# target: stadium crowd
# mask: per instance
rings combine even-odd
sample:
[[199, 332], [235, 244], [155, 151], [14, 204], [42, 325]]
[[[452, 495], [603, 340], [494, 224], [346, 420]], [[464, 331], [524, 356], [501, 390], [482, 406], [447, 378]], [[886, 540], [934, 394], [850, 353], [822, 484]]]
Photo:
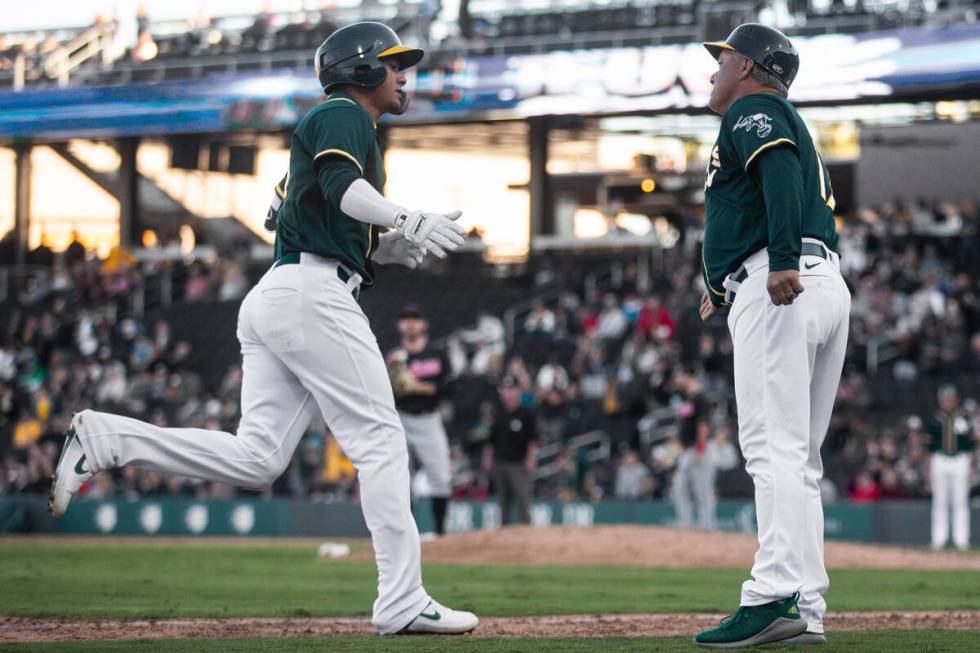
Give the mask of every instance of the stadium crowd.
[[[649, 277], [629, 263], [620, 274], [591, 285], [583, 283], [589, 271], [569, 257], [541, 263], [531, 305], [517, 315], [511, 339], [501, 318], [486, 313], [467, 326], [468, 316], [451, 316], [457, 327], [444, 342], [457, 377], [444, 410], [451, 439], [455, 497], [489, 496], [490, 436], [502, 387], [519, 388], [522, 405], [534, 414], [539, 451], [535, 497], [565, 500], [673, 498], [699, 482], [701, 469], [723, 497], [751, 496], [751, 482], [738, 463], [730, 342], [723, 319], [703, 325], [696, 316], [701, 285], [695, 236], [666, 251]], [[935, 410], [934, 389], [940, 383], [957, 383], [976, 432], [980, 431], [976, 381], [980, 376], [980, 215], [975, 204], [919, 204], [859, 211], [841, 223], [842, 266], [853, 293], [851, 339], [836, 409], [824, 450], [826, 500], [875, 501], [929, 496], [928, 454], [922, 419]], [[138, 263], [119, 250], [104, 261], [87, 259], [76, 247], [55, 258], [46, 281], [6, 306], [0, 350], [0, 493], [45, 491], [66, 425], [73, 412], [87, 407], [132, 415], [158, 423], [235, 431], [239, 417], [240, 367], [232, 366], [219, 384], [205, 384], [188, 361], [193, 345], [173, 337], [169, 323], [137, 317], [130, 290], [164, 273], [182, 280], [175, 292], [180, 301], [239, 300], [250, 287], [244, 268], [236, 263]], [[286, 474], [263, 494], [281, 494], [341, 501], [357, 495], [354, 470], [322, 424], [311, 427]], [[203, 498], [228, 496], [235, 490], [219, 485], [124, 468], [98, 477], [86, 490], [87, 496], [191, 495]], [[609, 444], [609, 455], [595, 457], [586, 449], [567, 446], [572, 437], [595, 432]]]

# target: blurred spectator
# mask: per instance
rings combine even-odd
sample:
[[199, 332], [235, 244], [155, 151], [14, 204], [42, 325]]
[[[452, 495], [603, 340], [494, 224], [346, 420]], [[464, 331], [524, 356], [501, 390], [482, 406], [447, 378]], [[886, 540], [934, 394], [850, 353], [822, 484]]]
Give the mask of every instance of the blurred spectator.
[[653, 480], [649, 469], [639, 461], [636, 452], [630, 449], [625, 452], [620, 458], [616, 473], [614, 491], [615, 498], [620, 499], [633, 500], [651, 497], [653, 489]]
[[740, 461], [734, 446], [728, 439], [727, 434], [723, 431], [715, 438], [711, 438], [711, 426], [707, 420], [699, 420], [696, 426], [696, 438], [693, 446], [687, 448], [678, 458], [672, 486], [672, 492], [679, 526], [689, 528], [694, 525], [693, 504], [697, 504], [698, 516], [697, 525], [701, 528], [713, 530], [717, 528], [717, 495], [716, 482], [718, 471], [734, 468]]
[[460, 332], [460, 340], [471, 348], [473, 353], [469, 365], [469, 370], [472, 374], [481, 375], [491, 373], [496, 366], [499, 374], [499, 364], [506, 350], [506, 330], [502, 321], [488, 312], [484, 312], [479, 317], [476, 327], [471, 330], [464, 330]]
[[660, 297], [651, 294], [645, 301], [643, 307], [640, 311], [636, 320], [635, 326], [636, 334], [645, 339], [651, 339], [663, 340], [673, 337], [676, 331], [676, 322], [668, 309], [662, 305], [662, 301]]
[[536, 437], [534, 431], [534, 414], [522, 405], [520, 389], [515, 380], [507, 378], [500, 389], [501, 403], [495, 416], [490, 435], [493, 458], [492, 474], [501, 509], [501, 524], [506, 525], [513, 523], [512, 510], [516, 505], [519, 523], [530, 524], [530, 507], [532, 491], [530, 474], [534, 471], [536, 458]]
[[881, 497], [881, 489], [870, 472], [864, 471], [859, 474], [855, 480], [849, 496], [851, 501], [857, 503], [869, 503], [878, 501]]

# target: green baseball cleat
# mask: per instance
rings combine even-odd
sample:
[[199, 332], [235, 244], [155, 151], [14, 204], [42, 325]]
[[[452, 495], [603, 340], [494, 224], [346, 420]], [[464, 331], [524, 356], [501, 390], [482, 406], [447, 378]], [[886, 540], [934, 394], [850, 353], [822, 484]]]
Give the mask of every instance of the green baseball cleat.
[[791, 597], [756, 606], [742, 606], [732, 615], [725, 618], [717, 628], [699, 633], [694, 639], [694, 643], [704, 648], [741, 648], [781, 641], [801, 635], [806, 631], [807, 622], [801, 618], [797, 605], [798, 593]]

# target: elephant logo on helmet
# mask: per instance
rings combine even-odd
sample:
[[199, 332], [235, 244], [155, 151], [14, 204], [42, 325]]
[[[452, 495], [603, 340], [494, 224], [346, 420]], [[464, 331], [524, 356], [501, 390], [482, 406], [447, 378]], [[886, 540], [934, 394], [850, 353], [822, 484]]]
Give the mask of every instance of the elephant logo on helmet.
[[748, 133], [755, 129], [758, 137], [765, 138], [772, 132], [772, 120], [767, 114], [761, 113], [758, 113], [747, 116], [740, 116], [733, 128], [733, 132], [744, 128]]

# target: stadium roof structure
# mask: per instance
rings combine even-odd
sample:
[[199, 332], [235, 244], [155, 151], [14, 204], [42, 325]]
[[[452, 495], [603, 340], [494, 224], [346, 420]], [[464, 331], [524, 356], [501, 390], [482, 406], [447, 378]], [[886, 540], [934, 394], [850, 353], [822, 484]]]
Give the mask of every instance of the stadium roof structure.
[[[523, 55], [492, 55], [458, 58], [447, 68], [424, 71], [414, 79], [415, 108], [396, 122], [435, 124], [559, 115], [621, 115], [662, 112], [695, 112], [704, 110], [710, 88], [709, 77], [716, 64], [697, 42], [689, 44], [562, 51]], [[36, 141], [191, 133], [276, 132], [289, 130], [322, 97], [316, 80], [309, 71], [286, 70], [271, 73], [227, 74], [191, 81], [100, 87], [73, 87], [0, 94], [0, 139]], [[869, 33], [793, 37], [803, 63], [789, 98], [800, 105], [827, 106], [850, 103], [876, 104], [917, 99], [949, 99], [953, 97], [980, 97], [980, 24], [946, 27], [924, 27]]]

